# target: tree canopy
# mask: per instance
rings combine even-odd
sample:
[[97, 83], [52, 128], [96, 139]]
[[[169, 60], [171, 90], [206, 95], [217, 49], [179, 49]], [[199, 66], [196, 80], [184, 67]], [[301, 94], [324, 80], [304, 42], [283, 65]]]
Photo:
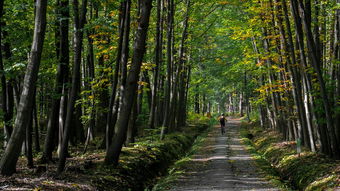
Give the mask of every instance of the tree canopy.
[[208, 0], [105, 0], [38, 0], [34, 2], [25, 0], [2, 0], [0, 4], [0, 27], [1, 117], [3, 129], [3, 150], [0, 165], [2, 175], [13, 175], [23, 144], [29, 167], [33, 167], [33, 153], [40, 153], [39, 162], [47, 163], [58, 159], [58, 175], [64, 171], [68, 156], [72, 156], [71, 150], [82, 144], [84, 154], [91, 146], [91, 152], [104, 151], [105, 165], [118, 165], [122, 149], [143, 138], [147, 132], [155, 132], [161, 141], [169, 134], [186, 128], [188, 116], [195, 113], [207, 116], [224, 113], [244, 117], [249, 121], [257, 121], [262, 127], [277, 130], [287, 140], [296, 142], [298, 153], [303, 145], [313, 152], [319, 152], [334, 158], [340, 158], [340, 85], [339, 48], [340, 26], [339, 0]]

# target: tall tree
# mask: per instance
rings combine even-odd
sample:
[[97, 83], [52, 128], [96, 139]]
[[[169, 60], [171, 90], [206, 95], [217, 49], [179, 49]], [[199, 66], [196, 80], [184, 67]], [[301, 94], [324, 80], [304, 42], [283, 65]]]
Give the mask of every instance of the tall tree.
[[186, 111], [185, 99], [186, 83], [187, 79], [186, 72], [186, 52], [187, 54], [186, 47], [186, 43], [188, 36], [188, 31], [190, 8], [190, 0], [186, 0], [186, 10], [184, 18], [185, 18], [183, 25], [183, 29], [180, 47], [179, 56], [179, 75], [177, 76], [179, 80], [179, 93], [178, 97], [179, 103], [178, 101], [177, 116], [177, 127], [180, 127], [185, 126], [185, 118], [184, 118]]
[[167, 0], [167, 74], [167, 78], [165, 90], [165, 101], [164, 116], [161, 134], [161, 140], [166, 132], [169, 125], [171, 116], [170, 111], [171, 94], [172, 82], [172, 74], [173, 70], [172, 66], [173, 62], [173, 41], [174, 41], [173, 37], [173, 32], [174, 12], [174, 1], [172, 0]]
[[105, 161], [106, 164], [118, 164], [118, 160], [121, 152], [122, 146], [126, 138], [126, 134], [129, 120], [135, 97], [136, 96], [137, 84], [139, 77], [142, 63], [145, 52], [145, 49], [150, 16], [152, 5], [152, 0], [146, 0], [142, 2], [140, 8], [141, 12], [140, 17], [138, 23], [138, 28], [136, 32], [136, 36], [134, 46], [134, 51], [133, 55], [131, 68], [128, 75], [127, 80], [126, 87], [124, 91], [124, 96], [122, 100], [122, 104], [117, 123], [117, 132], [114, 137], [113, 141], [108, 150], [106, 154]]
[[59, 63], [57, 69], [57, 73], [55, 86], [54, 91], [55, 96], [53, 96], [52, 105], [50, 112], [50, 116], [47, 127], [47, 134], [45, 140], [43, 156], [42, 160], [45, 162], [52, 160], [52, 153], [55, 147], [55, 137], [58, 131], [57, 130], [59, 126], [59, 113], [60, 109], [61, 97], [63, 91], [63, 87], [66, 82], [65, 81], [66, 75], [68, 71], [69, 61], [69, 41], [68, 37], [69, 19], [69, 0], [61, 0], [59, 6], [59, 10], [60, 16], [58, 17], [59, 23], [58, 30], [60, 34], [58, 36], [60, 39], [58, 43], [60, 47], [57, 49], [60, 51], [58, 59], [59, 59]]
[[154, 74], [154, 78], [152, 92], [152, 99], [150, 111], [149, 122], [149, 126], [151, 129], [155, 127], [155, 117], [157, 98], [158, 98], [157, 94], [158, 88], [159, 72], [159, 68], [161, 63], [162, 51], [162, 44], [163, 22], [162, 18], [163, 1], [161, 0], [157, 0], [157, 10], [156, 37], [155, 56], [155, 63]]
[[75, 110], [75, 104], [76, 100], [79, 96], [80, 80], [81, 77], [80, 72], [81, 60], [83, 40], [83, 30], [85, 23], [86, 19], [87, 5], [87, 0], [82, 1], [81, 11], [79, 11], [79, 4], [78, 0], [73, 0], [74, 20], [74, 26], [75, 30], [74, 37], [74, 59], [72, 79], [72, 85], [69, 99], [67, 107], [67, 114], [65, 124], [65, 126], [61, 148], [61, 150], [59, 154], [58, 173], [59, 174], [64, 170], [68, 148], [69, 137], [71, 132], [72, 122]]
[[[112, 85], [112, 90], [110, 98], [109, 107], [109, 111], [107, 115], [106, 128], [106, 149], [108, 149], [112, 141], [112, 137], [114, 132], [114, 128], [116, 123], [117, 115], [119, 104], [116, 100], [118, 82], [119, 80], [119, 74], [121, 70], [122, 62], [126, 63], [123, 65], [126, 65], [128, 56], [129, 42], [128, 44], [130, 21], [130, 7], [131, 1], [124, 1], [121, 2], [119, 19], [120, 23], [119, 28], [119, 35], [118, 48], [117, 52], [115, 68], [114, 77]], [[116, 106], [115, 104], [116, 101]]]
[[[1, 80], [2, 102], [2, 106], [4, 121], [4, 127], [5, 143], [5, 147], [9, 140], [13, 130], [12, 127], [10, 120], [12, 119], [12, 115], [9, 107], [11, 107], [9, 102], [11, 98], [10, 95], [7, 95], [9, 91], [13, 90], [9, 87], [7, 87], [7, 84], [5, 74], [3, 58], [3, 52], [1, 48], [0, 50], [0, 64]], [[2, 28], [4, 24], [4, 21], [2, 20], [4, 13], [3, 9], [4, 5], [4, 1], [0, 1], [0, 34], [4, 33], [3, 32]], [[2, 39], [6, 35], [0, 35], [0, 44], [2, 44]], [[5, 47], [6, 49], [6, 44]]]
[[35, 4], [36, 8], [34, 33], [30, 56], [29, 62], [27, 67], [25, 76], [24, 80], [23, 89], [20, 99], [20, 103], [17, 110], [17, 116], [14, 125], [14, 130], [0, 163], [0, 171], [2, 175], [10, 175], [14, 173], [16, 165], [20, 152], [21, 147], [24, 137], [24, 132], [28, 122], [30, 120], [33, 103], [34, 95], [35, 88], [41, 59], [41, 55], [43, 47], [45, 34], [46, 22], [47, 0], [37, 0]]
[[[312, 32], [310, 27], [311, 25], [309, 17], [310, 17], [310, 13], [308, 9], [308, 4], [306, 9], [304, 4], [300, 0], [299, 4], [299, 7], [302, 15], [303, 27], [306, 33], [306, 38], [309, 56], [310, 56], [311, 60], [312, 67], [315, 69], [318, 81], [320, 88], [323, 104], [327, 122], [327, 127], [330, 133], [331, 139], [331, 143], [333, 152], [336, 157], [340, 157], [340, 150], [338, 146], [338, 141], [336, 137], [336, 134], [334, 126], [333, 116], [329, 101], [322, 71], [321, 66], [322, 68], [322, 61], [320, 57], [320, 53], [318, 53], [318, 48], [317, 50], [316, 42], [314, 41]], [[296, 1], [295, 4], [297, 4], [298, 3]]]

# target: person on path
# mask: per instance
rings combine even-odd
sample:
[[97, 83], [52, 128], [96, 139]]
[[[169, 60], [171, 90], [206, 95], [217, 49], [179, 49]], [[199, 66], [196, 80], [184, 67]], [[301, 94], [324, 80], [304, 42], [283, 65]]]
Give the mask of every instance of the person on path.
[[225, 124], [227, 120], [223, 113], [222, 113], [220, 117], [219, 116], [219, 120], [221, 127], [221, 134], [223, 135], [225, 132]]

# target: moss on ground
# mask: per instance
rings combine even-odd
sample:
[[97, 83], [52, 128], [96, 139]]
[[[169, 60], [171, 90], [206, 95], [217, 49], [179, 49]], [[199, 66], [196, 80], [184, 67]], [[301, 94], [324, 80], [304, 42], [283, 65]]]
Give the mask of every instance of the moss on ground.
[[194, 124], [184, 128], [177, 132], [172, 133], [165, 136], [164, 140], [159, 140], [158, 131], [153, 131], [154, 134], [151, 134], [147, 137], [142, 138], [131, 147], [127, 147], [123, 148], [118, 167], [108, 167], [101, 164], [100, 162], [98, 167], [86, 173], [93, 174], [91, 184], [99, 190], [114, 190], [118, 191], [133, 190], [140, 191], [152, 186], [162, 175], [166, 173], [169, 166], [176, 160], [185, 155], [193, 144], [196, 138], [206, 130], [209, 125], [209, 118], [199, 116], [199, 118], [193, 118], [191, 123]]
[[[276, 181], [289, 183], [294, 188], [298, 190], [312, 191], [321, 190], [335, 190], [336, 188], [340, 188], [340, 161], [331, 159], [329, 157], [316, 153], [312, 153], [303, 148], [303, 152], [300, 155], [296, 153], [296, 143], [293, 141], [283, 141], [283, 138], [276, 132], [269, 130], [262, 130], [257, 127], [247, 125], [243, 125], [241, 132], [244, 143], [248, 144], [248, 148], [253, 154], [258, 164], [265, 172], [268, 176], [268, 178]], [[250, 133], [254, 136], [251, 140], [247, 138]]]
[[[198, 136], [195, 140], [190, 150], [172, 165], [168, 169], [166, 175], [167, 176], [160, 177], [157, 182], [157, 184], [153, 186], [154, 187], [147, 190], [158, 191], [162, 191], [167, 190], [171, 188], [173, 183], [181, 176], [187, 172], [188, 170], [192, 170], [194, 168], [201, 168], [203, 164], [197, 165], [197, 162], [193, 164], [192, 160], [193, 155], [199, 151], [205, 152], [206, 151], [202, 151], [202, 146], [206, 141], [207, 136], [209, 131], [211, 131], [211, 129], [210, 128], [205, 130], [205, 132]], [[212, 127], [212, 125], [209, 126]]]

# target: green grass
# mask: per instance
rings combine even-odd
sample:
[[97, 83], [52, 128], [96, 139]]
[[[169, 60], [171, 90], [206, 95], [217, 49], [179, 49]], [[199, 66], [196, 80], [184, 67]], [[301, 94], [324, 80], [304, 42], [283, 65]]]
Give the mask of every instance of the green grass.
[[[197, 116], [191, 116], [192, 122], [193, 124], [183, 128], [178, 131], [167, 134], [163, 140], [160, 140], [159, 134], [159, 130], [148, 131], [148, 137], [139, 138], [138, 141], [129, 147], [124, 147], [121, 154], [119, 164], [117, 167], [108, 167], [104, 165], [99, 165], [95, 168], [91, 169], [88, 173], [92, 175], [93, 177], [91, 184], [99, 190], [114, 190], [118, 191], [129, 190], [146, 190], [151, 187], [167, 172], [173, 175], [179, 174], [181, 173], [180, 169], [189, 158], [188, 153], [192, 152], [197, 147], [191, 145], [194, 145], [201, 139], [200, 135], [208, 128], [209, 120], [207, 117]], [[180, 158], [183, 158], [178, 161], [168, 170], [170, 165]]]
[[[248, 145], [248, 149], [252, 152], [258, 164], [265, 173], [269, 179], [273, 180], [276, 182], [288, 183], [298, 190], [314, 191], [319, 190], [333, 190], [340, 186], [340, 165], [339, 161], [331, 159], [326, 156], [316, 153], [309, 152], [305, 147], [299, 156], [296, 152], [296, 143], [293, 141], [283, 141], [282, 137], [277, 132], [266, 130], [267, 131], [262, 130], [256, 126], [250, 126], [244, 125], [241, 131], [244, 143]], [[253, 134], [254, 138], [250, 140], [246, 138], [247, 134]]]
[[[186, 173], [187, 170], [193, 168], [192, 164], [192, 158], [193, 154], [197, 153], [202, 147], [202, 146], [206, 140], [209, 131], [211, 131], [212, 125], [213, 123], [214, 125], [214, 120], [213, 122], [212, 119], [210, 123], [209, 121], [210, 127], [197, 137], [194, 143], [190, 149], [182, 158], [177, 161], [168, 169], [167, 174], [167, 175], [160, 178], [157, 183], [151, 190], [154, 191], [162, 191], [167, 190], [171, 188], [174, 182], [181, 176]], [[146, 191], [148, 190], [150, 189], [146, 189]], [[197, 168], [197, 166], [194, 167]]]
[[[261, 174], [274, 185], [282, 190], [287, 191], [293, 190], [290, 185], [289, 182], [282, 180], [279, 173], [277, 169], [271, 165], [271, 163], [267, 161], [263, 154], [257, 151], [254, 144], [251, 140], [246, 137], [248, 133], [251, 133], [245, 128], [241, 128], [240, 132], [242, 139], [243, 144], [245, 144], [247, 149], [250, 153], [254, 159], [257, 165], [261, 171]], [[261, 143], [264, 144], [266, 143]]]

